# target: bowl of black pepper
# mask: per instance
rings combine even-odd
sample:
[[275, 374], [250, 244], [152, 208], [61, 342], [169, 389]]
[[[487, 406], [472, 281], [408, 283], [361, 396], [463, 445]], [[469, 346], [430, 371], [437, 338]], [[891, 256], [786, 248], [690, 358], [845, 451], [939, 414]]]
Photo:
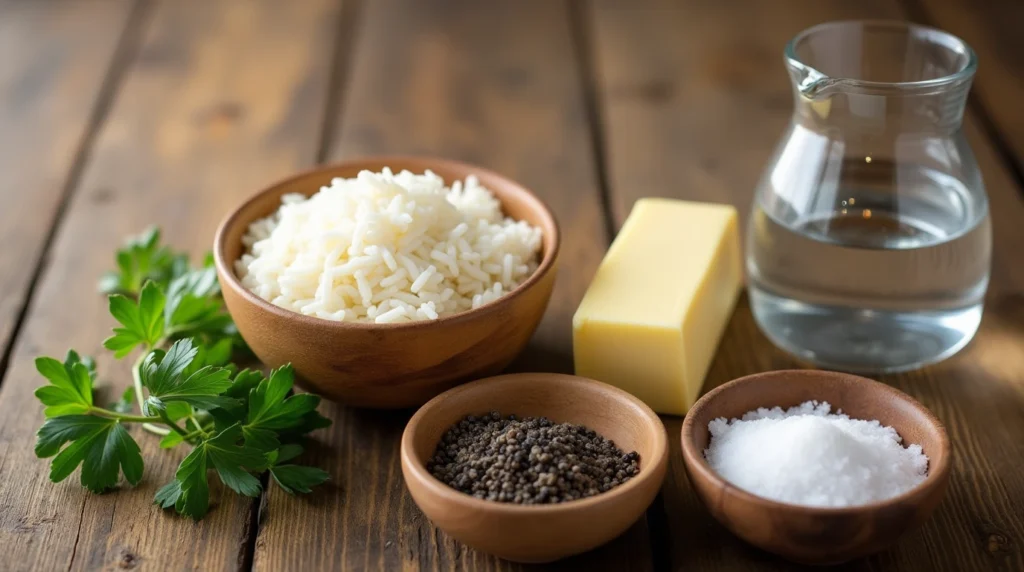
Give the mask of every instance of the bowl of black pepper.
[[549, 562], [590, 550], [619, 536], [642, 516], [661, 488], [667, 468], [667, 439], [663, 423], [649, 407], [625, 391], [593, 380], [564, 374], [526, 373], [487, 378], [454, 388], [426, 403], [410, 420], [402, 436], [401, 457], [403, 476], [415, 503], [438, 528], [474, 549], [517, 562]]

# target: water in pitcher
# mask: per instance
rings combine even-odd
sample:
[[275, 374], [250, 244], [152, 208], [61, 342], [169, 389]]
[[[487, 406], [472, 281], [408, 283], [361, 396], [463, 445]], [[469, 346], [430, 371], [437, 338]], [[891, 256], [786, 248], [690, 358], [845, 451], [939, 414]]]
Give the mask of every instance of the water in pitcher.
[[[838, 189], [838, 208], [809, 218], [756, 201], [748, 229], [748, 280], [752, 308], [762, 329], [779, 347], [824, 366], [855, 371], [899, 371], [938, 361], [956, 352], [971, 339], [979, 325], [989, 269], [990, 231], [986, 197], [968, 191], [959, 180], [937, 171], [899, 166], [900, 193], [891, 192], [894, 166], [875, 165], [862, 171], [866, 176], [851, 176], [846, 180], [856, 184]], [[845, 166], [846, 173], [857, 173], [857, 166]]]
[[982, 175], [962, 128], [963, 113], [978, 60], [966, 42], [940, 30], [903, 22], [846, 21], [820, 24], [797, 34], [784, 50], [784, 61], [794, 89], [794, 114], [757, 186], [747, 237], [748, 286], [753, 313], [763, 332], [780, 348], [826, 368], [879, 373], [906, 370], [946, 359], [968, 343], [979, 326], [991, 259], [991, 235], [987, 200]]

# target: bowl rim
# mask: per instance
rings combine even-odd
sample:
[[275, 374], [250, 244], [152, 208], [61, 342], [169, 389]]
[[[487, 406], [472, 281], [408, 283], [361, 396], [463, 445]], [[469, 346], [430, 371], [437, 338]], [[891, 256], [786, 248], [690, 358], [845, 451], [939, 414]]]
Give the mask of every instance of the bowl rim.
[[[681, 446], [685, 465], [689, 471], [695, 472], [712, 483], [725, 494], [733, 496], [742, 502], [756, 505], [765, 510], [817, 515], [827, 517], [845, 517], [893, 508], [900, 505], [923, 502], [929, 492], [947, 482], [952, 462], [952, 447], [944, 425], [925, 406], [909, 395], [893, 387], [878, 381], [853, 374], [833, 371], [804, 369], [788, 369], [761, 372], [734, 379], [715, 388], [700, 398], [686, 415], [681, 431]], [[729, 482], [710, 467], [705, 458], [703, 449], [698, 449], [692, 438], [696, 417], [693, 413], [707, 407], [715, 397], [734, 390], [745, 384], [756, 383], [762, 379], [794, 376], [817, 377], [824, 381], [842, 379], [854, 380], [863, 386], [865, 391], [880, 392], [909, 405], [923, 415], [927, 422], [939, 435], [939, 449], [944, 452], [937, 466], [933, 466], [933, 457], [929, 457], [928, 474], [922, 482], [899, 495], [887, 499], [866, 504], [841, 507], [822, 507], [796, 504], [773, 500], [747, 491]]]
[[[460, 161], [422, 155], [365, 155], [317, 165], [279, 180], [255, 193], [230, 211], [222, 220], [216, 229], [213, 248], [214, 265], [221, 279], [221, 288], [228, 288], [249, 303], [282, 319], [293, 320], [311, 327], [329, 328], [342, 331], [363, 330], [379, 331], [392, 330], [408, 330], [469, 321], [510, 303], [539, 282], [554, 269], [561, 246], [561, 231], [557, 219], [546, 202], [522, 184], [493, 170]], [[242, 285], [234, 269], [234, 261], [228, 262], [225, 255], [226, 239], [229, 229], [240, 223], [241, 213], [264, 196], [277, 191], [283, 186], [304, 178], [344, 168], [377, 169], [409, 163], [419, 164], [426, 170], [432, 170], [435, 166], [447, 170], [463, 170], [471, 174], [499, 180], [523, 196], [551, 229], [551, 248], [545, 250], [537, 267], [531, 275], [513, 289], [494, 300], [475, 308], [435, 319], [396, 323], [355, 322], [337, 321], [307, 315], [275, 305], [250, 291]], [[548, 235], [546, 229], [541, 228], [542, 236]], [[311, 194], [320, 190], [318, 186]]]
[[[554, 516], [597, 506], [625, 496], [642, 487], [660, 472], [664, 480], [668, 459], [668, 438], [664, 425], [659, 416], [643, 402], [628, 392], [606, 383], [576, 375], [545, 372], [529, 372], [506, 374], [480, 379], [456, 387], [438, 395], [419, 408], [406, 425], [401, 438], [400, 455], [403, 471], [410, 474], [405, 480], [414, 479], [432, 495], [468, 509], [508, 515]], [[661, 429], [652, 434], [652, 447], [656, 453], [654, 460], [646, 461], [641, 458], [640, 473], [625, 483], [591, 497], [554, 504], [524, 505], [480, 499], [452, 488], [435, 477], [426, 469], [426, 465], [413, 454], [414, 433], [422, 421], [446, 398], [457, 393], [477, 391], [495, 382], [515, 381], [544, 375], [544, 383], [575, 385], [587, 389], [600, 388], [606, 390], [621, 404], [630, 408], [646, 420], [645, 427], [654, 426]], [[663, 483], [658, 483], [659, 491]]]

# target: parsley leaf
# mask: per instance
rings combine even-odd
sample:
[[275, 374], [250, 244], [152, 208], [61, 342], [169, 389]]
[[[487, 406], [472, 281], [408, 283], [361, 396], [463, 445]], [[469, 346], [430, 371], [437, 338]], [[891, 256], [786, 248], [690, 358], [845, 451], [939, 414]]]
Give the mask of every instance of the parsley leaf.
[[237, 423], [245, 424], [247, 417], [248, 400], [251, 392], [264, 378], [261, 372], [248, 369], [244, 369], [235, 374], [232, 385], [222, 394], [235, 400], [232, 404], [210, 412], [215, 422], [216, 429], [221, 430]]
[[187, 255], [173, 252], [169, 248], [160, 245], [160, 230], [155, 227], [151, 227], [140, 235], [129, 239], [122, 248], [117, 251], [116, 256], [117, 270], [104, 274], [99, 283], [100, 292], [107, 294], [121, 294], [134, 297], [148, 280], [166, 288], [171, 280], [186, 271], [188, 267]]
[[165, 314], [165, 322], [167, 327], [198, 322], [218, 313], [222, 305], [218, 295], [220, 290], [215, 268], [204, 268], [186, 273], [173, 280], [170, 284], [167, 291], [167, 304]]
[[47, 418], [88, 412], [93, 404], [93, 382], [95, 378], [95, 367], [90, 368], [86, 361], [81, 360], [77, 353], [69, 351], [64, 363], [49, 357], [38, 357], [35, 362], [37, 371], [51, 383], [36, 389], [35, 395], [45, 406], [44, 414]]
[[175, 475], [175, 480], [161, 488], [157, 492], [154, 499], [155, 503], [166, 509], [173, 506], [179, 514], [189, 516], [196, 520], [202, 518], [209, 509], [209, 487], [207, 479], [207, 461], [205, 448], [197, 447], [187, 456], [180, 463]]
[[68, 350], [65, 359], [65, 366], [73, 365], [75, 363], [82, 363], [86, 367], [92, 381], [96, 381], [97, 375], [96, 365], [93, 358], [89, 356], [80, 356], [75, 350]]
[[332, 424], [332, 421], [314, 410], [305, 414], [297, 424], [289, 428], [283, 429], [279, 432], [282, 436], [289, 437], [296, 437], [303, 436], [315, 430], [328, 427]]
[[192, 407], [187, 403], [180, 401], [173, 401], [164, 404], [166, 407], [165, 412], [167, 417], [173, 421], [177, 421], [185, 418], [194, 412]]
[[311, 487], [319, 485], [329, 479], [329, 473], [318, 468], [289, 464], [279, 464], [297, 457], [303, 450], [301, 446], [294, 444], [283, 445], [279, 450], [267, 454], [271, 464], [269, 468], [272, 477], [281, 489], [290, 494], [303, 493], [311, 493]]
[[[175, 507], [178, 512], [184, 514], [183, 509], [178, 509], [176, 505], [183, 496], [183, 492], [181, 486], [182, 482], [178, 480], [174, 480], [159, 489], [156, 493], [154, 499], [154, 503], [165, 509]], [[206, 503], [208, 506], [208, 488], [206, 492], [207, 498]], [[182, 471], [179, 464], [179, 472]], [[193, 518], [198, 519], [202, 515]], [[184, 501], [182, 504], [184, 508]]]
[[261, 372], [247, 369], [243, 369], [236, 374], [231, 386], [225, 391], [225, 395], [238, 399], [243, 400], [248, 398], [252, 390], [256, 388], [258, 384], [265, 379]]
[[109, 311], [122, 326], [113, 329], [115, 335], [104, 340], [104, 347], [115, 352], [115, 357], [122, 359], [138, 345], [154, 346], [160, 342], [164, 333], [163, 311], [166, 301], [164, 294], [156, 284], [149, 282], [143, 287], [138, 302], [119, 294], [111, 295], [109, 299]]
[[323, 483], [329, 479], [329, 473], [321, 469], [315, 467], [295, 465], [281, 465], [270, 468], [270, 472], [275, 482], [279, 485], [281, 489], [290, 494], [303, 493], [310, 493], [312, 487]]
[[232, 356], [232, 340], [227, 338], [223, 338], [212, 344], [201, 344], [195, 347], [197, 351], [195, 356], [182, 374], [188, 376], [206, 366], [216, 366], [231, 369], [233, 374], [235, 366], [230, 363]]
[[[139, 447], [118, 420], [88, 415], [65, 415], [48, 419], [37, 433], [36, 455], [42, 459], [56, 455], [51, 465], [50, 479], [54, 482], [64, 481], [81, 463], [81, 484], [90, 490], [97, 493], [113, 488], [117, 484], [119, 473], [123, 472], [126, 480], [134, 486], [142, 479], [143, 463]], [[61, 449], [64, 444], [69, 442], [68, 446]]]
[[234, 399], [219, 395], [231, 386], [229, 369], [212, 366], [205, 366], [186, 376], [185, 372], [198, 353], [191, 339], [183, 339], [174, 343], [166, 353], [157, 350], [148, 355], [140, 371], [142, 382], [149, 390], [150, 395], [146, 402], [147, 411], [165, 411], [170, 402], [183, 402], [195, 407], [208, 410], [232, 404]]
[[280, 445], [277, 432], [300, 425], [307, 414], [314, 411], [320, 402], [320, 397], [310, 394], [299, 394], [288, 397], [294, 383], [294, 370], [289, 364], [271, 372], [270, 377], [262, 381], [250, 391], [246, 423], [241, 427], [247, 443], [266, 451], [277, 449]]
[[267, 459], [265, 454], [255, 448], [238, 444], [241, 439], [241, 429], [236, 424], [201, 443], [181, 462], [175, 476], [176, 480], [159, 489], [154, 502], [164, 508], [174, 507], [179, 513], [199, 520], [209, 509], [209, 486], [207, 478], [207, 469], [215, 469], [222, 482], [237, 493], [251, 497], [258, 496], [262, 487], [258, 479], [249, 470], [263, 470], [267, 468]]
[[245, 345], [224, 305], [215, 269], [211, 266], [185, 273], [172, 281], [167, 292], [167, 304], [164, 315], [168, 335], [173, 339], [191, 337], [210, 345], [218, 344], [225, 339], [230, 339], [232, 348], [245, 349]]
[[166, 353], [160, 350], [153, 351], [148, 355], [140, 373], [144, 384], [155, 396], [171, 390], [184, 371], [197, 355], [198, 351], [192, 344], [190, 340], [182, 340], [172, 345]]
[[281, 446], [278, 450], [268, 453], [268, 459], [271, 465], [272, 466], [291, 460], [299, 456], [304, 450], [302, 446], [297, 444], [287, 444]]
[[241, 429], [237, 426], [232, 426], [204, 442], [200, 447], [205, 448], [209, 459], [224, 484], [236, 492], [250, 497], [258, 495], [261, 487], [258, 479], [244, 469], [263, 470], [267, 468], [267, 459], [264, 453], [247, 445], [239, 445], [241, 438]]
[[160, 440], [159, 447], [162, 449], [170, 449], [184, 442], [184, 436], [174, 431], [171, 431]]

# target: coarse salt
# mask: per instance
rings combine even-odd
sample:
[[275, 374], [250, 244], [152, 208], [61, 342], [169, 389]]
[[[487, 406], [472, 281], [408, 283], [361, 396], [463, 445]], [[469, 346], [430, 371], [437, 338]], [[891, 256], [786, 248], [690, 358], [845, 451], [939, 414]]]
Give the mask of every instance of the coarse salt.
[[867, 504], [895, 497], [920, 484], [927, 476], [928, 458], [917, 443], [902, 447], [902, 439], [892, 427], [883, 426], [877, 421], [852, 419], [841, 412], [830, 414], [831, 406], [826, 402], [809, 401], [784, 411], [778, 407], [747, 412], [741, 419], [715, 419], [708, 424], [711, 438], [705, 457], [712, 469], [732, 484], [753, 494], [785, 503], [822, 507], [841, 507]]

